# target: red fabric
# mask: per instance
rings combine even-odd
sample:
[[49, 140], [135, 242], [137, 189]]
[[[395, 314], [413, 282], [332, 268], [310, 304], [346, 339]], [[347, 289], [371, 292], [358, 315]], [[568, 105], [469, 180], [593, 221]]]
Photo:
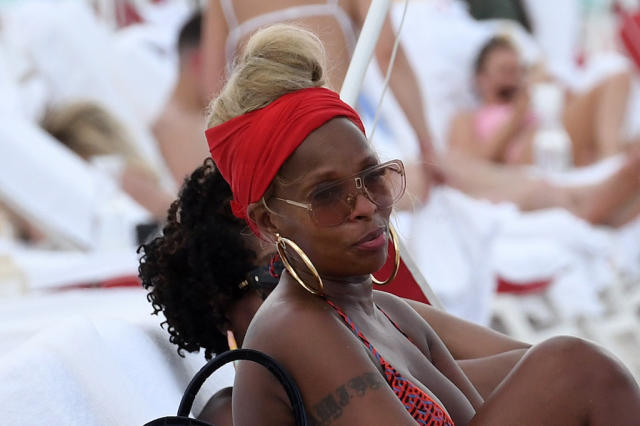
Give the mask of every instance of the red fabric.
[[515, 282], [507, 280], [499, 276], [497, 278], [497, 292], [501, 293], [520, 294], [518, 295], [537, 293], [544, 291], [552, 283], [553, 279], [543, 279], [535, 281], [525, 282]]
[[[374, 286], [375, 289], [387, 292], [403, 298], [409, 299], [423, 303], [430, 304], [422, 290], [401, 258], [398, 273], [392, 282], [384, 286]], [[377, 272], [373, 275], [379, 280], [384, 280], [391, 275], [394, 267], [395, 252], [393, 247], [393, 243], [389, 242], [389, 253], [385, 265]]]
[[141, 281], [137, 275], [124, 275], [112, 278], [94, 282], [87, 282], [71, 284], [52, 289], [54, 291], [62, 291], [80, 289], [107, 288], [137, 287], [141, 287]]
[[211, 155], [222, 175], [231, 187], [234, 199], [230, 202], [233, 212], [237, 217], [245, 219], [255, 232], [256, 228], [247, 216], [247, 209], [250, 204], [259, 201], [282, 165], [310, 133], [333, 118], [342, 116], [348, 118], [364, 132], [364, 127], [357, 113], [349, 106], [341, 101], [338, 94], [325, 88], [310, 88], [296, 91], [282, 96], [265, 107], [234, 118], [210, 129], [205, 132]]
[[636, 64], [640, 69], [640, 10], [634, 13], [623, 15], [621, 28], [620, 29], [620, 36], [628, 52]]
[[119, 28], [123, 28], [132, 25], [142, 23], [144, 22], [143, 18], [140, 15], [135, 5], [131, 4], [131, 2], [127, 0], [118, 0], [115, 4], [116, 20]]

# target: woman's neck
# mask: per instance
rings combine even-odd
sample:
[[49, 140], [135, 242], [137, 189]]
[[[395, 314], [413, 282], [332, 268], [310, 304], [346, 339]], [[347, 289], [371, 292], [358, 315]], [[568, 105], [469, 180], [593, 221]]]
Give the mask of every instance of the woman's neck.
[[373, 285], [370, 274], [365, 276], [353, 277], [346, 279], [323, 278], [324, 296], [345, 310], [357, 309], [367, 314], [372, 314], [375, 310], [375, 306], [373, 300]]
[[[368, 315], [375, 312], [375, 305], [373, 301], [373, 285], [370, 274], [364, 276], [341, 278], [331, 277], [322, 277], [323, 286], [322, 291], [322, 295], [346, 311], [358, 310]], [[317, 278], [311, 275], [303, 274], [302, 278], [307, 285], [315, 289], [318, 287]], [[286, 270], [282, 273], [287, 275], [287, 279], [291, 284], [300, 288], [300, 290], [305, 291], [299, 283]]]

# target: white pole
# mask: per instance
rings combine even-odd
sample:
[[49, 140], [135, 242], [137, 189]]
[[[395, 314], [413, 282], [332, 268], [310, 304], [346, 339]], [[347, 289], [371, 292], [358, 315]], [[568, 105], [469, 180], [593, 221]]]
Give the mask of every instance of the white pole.
[[373, 0], [370, 6], [363, 26], [341, 89], [340, 96], [343, 101], [353, 107], [356, 103], [367, 69], [372, 57], [384, 23], [387, 14], [391, 4], [391, 0]]
[[[391, 4], [391, 0], [373, 0], [369, 9], [342, 86], [340, 96], [343, 101], [354, 108], [367, 70], [374, 52], [387, 14]], [[442, 308], [441, 304], [414, 262], [403, 240], [400, 236], [397, 241], [402, 260], [417, 283], [433, 307]]]

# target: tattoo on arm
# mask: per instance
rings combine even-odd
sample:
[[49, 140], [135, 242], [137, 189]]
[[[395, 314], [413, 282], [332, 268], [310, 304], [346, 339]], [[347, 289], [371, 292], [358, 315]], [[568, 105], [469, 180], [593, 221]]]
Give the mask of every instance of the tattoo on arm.
[[370, 372], [352, 378], [322, 399], [321, 401], [313, 405], [307, 413], [310, 426], [326, 426], [330, 424], [341, 416], [345, 407], [355, 398], [363, 397], [369, 391], [378, 389], [386, 383], [379, 373]]

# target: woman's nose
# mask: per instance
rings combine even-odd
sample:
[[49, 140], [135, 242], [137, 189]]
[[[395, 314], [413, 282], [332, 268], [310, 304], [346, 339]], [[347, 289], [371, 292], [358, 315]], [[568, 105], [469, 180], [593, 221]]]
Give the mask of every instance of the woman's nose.
[[363, 191], [359, 191], [353, 196], [352, 203], [352, 211], [350, 216], [352, 220], [364, 218], [370, 218], [376, 210], [377, 206], [369, 199]]

